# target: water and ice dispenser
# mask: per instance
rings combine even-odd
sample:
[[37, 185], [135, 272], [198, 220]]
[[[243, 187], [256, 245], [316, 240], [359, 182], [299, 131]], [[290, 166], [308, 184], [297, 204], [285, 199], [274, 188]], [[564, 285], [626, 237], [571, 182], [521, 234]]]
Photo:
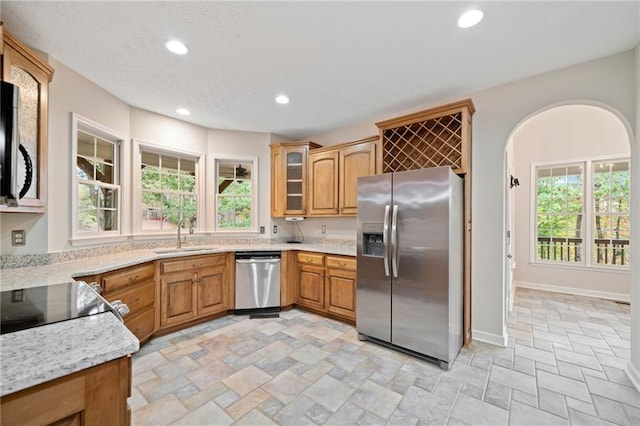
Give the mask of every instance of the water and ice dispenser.
[[362, 223], [362, 254], [368, 256], [383, 257], [383, 223]]

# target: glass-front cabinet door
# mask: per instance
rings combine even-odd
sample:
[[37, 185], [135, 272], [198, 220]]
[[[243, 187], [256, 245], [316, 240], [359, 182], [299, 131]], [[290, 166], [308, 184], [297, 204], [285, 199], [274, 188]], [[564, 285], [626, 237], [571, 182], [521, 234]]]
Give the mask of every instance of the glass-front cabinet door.
[[307, 202], [307, 159], [309, 150], [321, 146], [312, 142], [284, 142], [271, 145], [271, 217], [304, 216], [308, 215]]
[[27, 47], [0, 26], [2, 41], [0, 48], [2, 55], [2, 79], [19, 87], [19, 132], [20, 144], [18, 154], [18, 164], [16, 174], [20, 199], [17, 207], [0, 206], [0, 210], [6, 212], [21, 212], [44, 213], [46, 208], [47, 176], [47, 121], [48, 99], [48, 85], [52, 78], [54, 70]]

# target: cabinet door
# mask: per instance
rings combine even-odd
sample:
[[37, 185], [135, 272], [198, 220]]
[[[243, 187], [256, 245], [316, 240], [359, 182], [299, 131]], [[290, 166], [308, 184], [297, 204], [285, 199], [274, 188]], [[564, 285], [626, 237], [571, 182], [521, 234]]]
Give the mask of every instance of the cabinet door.
[[337, 215], [339, 211], [338, 208], [338, 184], [339, 174], [338, 159], [339, 155], [337, 150], [333, 150], [309, 155], [309, 216], [322, 215]]
[[[19, 125], [20, 143], [28, 154], [18, 154], [17, 176], [20, 180], [18, 185], [20, 193], [24, 192], [18, 207], [10, 208], [0, 207], [0, 211], [44, 213], [46, 202], [47, 178], [47, 139], [48, 85], [53, 75], [53, 69], [41, 60], [28, 48], [11, 35], [2, 29], [4, 46], [2, 57], [2, 65], [1, 76], [3, 80], [16, 85], [20, 88], [20, 120]], [[29, 161], [31, 165], [31, 182], [27, 182], [26, 173]]]
[[357, 215], [357, 177], [375, 174], [376, 168], [376, 142], [369, 142], [355, 145], [346, 148], [340, 151], [339, 168], [340, 173], [339, 182], [339, 202], [340, 206], [339, 213], [342, 215]]
[[357, 274], [355, 270], [347, 270], [327, 268], [325, 289], [326, 293], [326, 311], [346, 317], [355, 321], [356, 317], [356, 278]]
[[181, 323], [195, 318], [197, 313], [195, 301], [197, 296], [196, 292], [197, 288], [194, 280], [195, 276], [191, 271], [186, 271], [178, 273], [165, 275], [161, 277], [161, 297], [162, 301], [161, 326], [166, 326]]
[[227, 297], [227, 277], [225, 265], [216, 267], [203, 269], [195, 272], [196, 276], [197, 300], [197, 315], [200, 316], [212, 314], [228, 310]]
[[297, 304], [318, 310], [324, 310], [324, 268], [320, 266], [316, 266], [303, 264], [299, 264], [299, 272]]

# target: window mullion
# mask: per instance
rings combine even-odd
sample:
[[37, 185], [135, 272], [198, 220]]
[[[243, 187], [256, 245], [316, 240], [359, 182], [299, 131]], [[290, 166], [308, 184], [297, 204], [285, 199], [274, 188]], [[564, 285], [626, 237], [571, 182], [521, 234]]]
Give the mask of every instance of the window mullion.
[[584, 264], [587, 266], [592, 266], [593, 250], [594, 241], [593, 232], [595, 216], [595, 209], [593, 193], [593, 165], [592, 160], [587, 160], [585, 163], [584, 180], [585, 178], [584, 193], [584, 211], [585, 221], [584, 240], [585, 260]]

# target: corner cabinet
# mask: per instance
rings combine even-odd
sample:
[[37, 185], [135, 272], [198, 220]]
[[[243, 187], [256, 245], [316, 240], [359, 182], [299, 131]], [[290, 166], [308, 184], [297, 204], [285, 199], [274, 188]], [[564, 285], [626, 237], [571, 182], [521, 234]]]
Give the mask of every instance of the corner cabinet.
[[309, 150], [322, 146], [310, 141], [306, 142], [284, 142], [270, 145], [271, 151], [271, 217], [304, 216], [308, 215], [307, 206], [307, 159]]
[[314, 150], [309, 156], [309, 216], [353, 216], [357, 214], [357, 179], [361, 176], [376, 174], [377, 141], [379, 136], [375, 136], [341, 145]]
[[227, 272], [227, 254], [218, 254], [180, 258], [159, 262], [161, 302], [160, 328], [164, 329], [174, 325], [185, 323], [215, 314], [224, 313], [229, 309], [229, 276]]
[[1, 79], [18, 86], [20, 90], [19, 127], [20, 143], [24, 149], [18, 151], [18, 165], [17, 176], [19, 180], [18, 187], [21, 197], [17, 207], [0, 206], [0, 212], [44, 213], [46, 208], [47, 194], [47, 140], [48, 84], [52, 79], [54, 70], [27, 47], [0, 26], [1, 39], [0, 48], [2, 59]]

